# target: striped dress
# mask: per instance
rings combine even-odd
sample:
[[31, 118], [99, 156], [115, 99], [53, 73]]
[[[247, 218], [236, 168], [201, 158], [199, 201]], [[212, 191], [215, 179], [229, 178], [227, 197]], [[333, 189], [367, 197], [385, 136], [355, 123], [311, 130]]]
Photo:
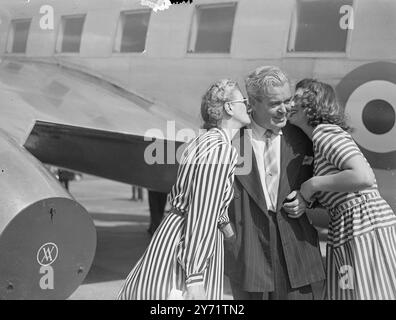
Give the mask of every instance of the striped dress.
[[182, 155], [178, 171], [177, 180], [170, 193], [171, 212], [164, 219], [154, 235], [147, 249], [128, 276], [118, 296], [120, 300], [128, 299], [161, 300], [167, 299], [173, 289], [185, 292], [187, 286], [204, 284], [208, 299], [223, 299], [223, 235], [218, 226], [222, 223], [228, 221], [227, 209], [233, 196], [233, 190], [234, 172], [237, 161], [237, 152], [231, 145], [231, 141], [223, 130], [214, 128], [199, 136], [188, 144]]
[[[321, 192], [315, 195], [320, 203], [329, 210], [330, 218], [326, 253], [327, 267], [327, 293], [329, 299], [396, 299], [396, 216], [389, 205], [380, 195], [375, 182], [373, 186], [362, 191], [353, 193]], [[319, 176], [335, 174], [339, 172], [346, 160], [356, 155], [363, 155], [351, 136], [337, 125], [323, 124], [317, 126], [313, 131], [314, 154], [314, 175]]]

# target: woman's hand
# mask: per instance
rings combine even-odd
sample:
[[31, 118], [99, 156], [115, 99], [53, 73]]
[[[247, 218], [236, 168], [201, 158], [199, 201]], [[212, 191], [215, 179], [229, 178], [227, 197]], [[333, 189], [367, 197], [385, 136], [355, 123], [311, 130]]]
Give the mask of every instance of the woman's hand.
[[207, 298], [205, 290], [203, 283], [202, 285], [196, 285], [188, 286], [187, 289], [185, 296], [185, 299], [188, 300], [207, 300]]
[[314, 187], [314, 177], [306, 181], [301, 185], [300, 192], [303, 197], [305, 201], [310, 202], [314, 200], [313, 197], [316, 192], [315, 188]]

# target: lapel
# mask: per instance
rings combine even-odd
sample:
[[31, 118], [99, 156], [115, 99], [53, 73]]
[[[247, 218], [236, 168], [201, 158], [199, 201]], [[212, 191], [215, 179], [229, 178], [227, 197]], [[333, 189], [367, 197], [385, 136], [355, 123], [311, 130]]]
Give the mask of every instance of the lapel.
[[251, 170], [246, 174], [240, 175], [236, 175], [236, 177], [250, 196], [256, 203], [263, 212], [267, 213], [268, 211], [265, 200], [264, 194], [262, 188], [260, 177], [258, 170], [257, 163], [252, 145], [251, 146], [250, 138], [243, 128], [240, 135], [240, 141], [234, 145], [238, 151], [239, 159], [238, 161], [239, 165], [242, 161], [241, 156], [241, 150], [245, 150], [243, 154], [246, 154], [246, 149], [250, 151], [252, 156], [251, 159]]
[[298, 176], [305, 154], [301, 154], [299, 151], [301, 150], [300, 146], [304, 141], [301, 139], [295, 139], [295, 135], [292, 131], [290, 125], [286, 125], [283, 130], [283, 134], [281, 138], [281, 153], [280, 178], [278, 191], [277, 206], [277, 211], [279, 211], [283, 204], [283, 202], [287, 195], [292, 191], [290, 187], [294, 185], [294, 182]]

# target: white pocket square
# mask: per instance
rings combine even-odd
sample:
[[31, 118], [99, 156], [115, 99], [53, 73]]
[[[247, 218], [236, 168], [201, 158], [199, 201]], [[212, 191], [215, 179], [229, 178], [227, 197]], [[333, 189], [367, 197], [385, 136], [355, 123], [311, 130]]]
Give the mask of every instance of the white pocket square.
[[313, 156], [305, 156], [303, 160], [302, 165], [311, 165], [313, 161], [314, 157], [313, 159]]

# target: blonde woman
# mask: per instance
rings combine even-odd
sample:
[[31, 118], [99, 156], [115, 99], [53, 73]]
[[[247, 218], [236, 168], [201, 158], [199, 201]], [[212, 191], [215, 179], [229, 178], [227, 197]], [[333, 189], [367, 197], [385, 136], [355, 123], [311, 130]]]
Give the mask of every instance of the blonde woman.
[[237, 160], [237, 152], [231, 144], [233, 134], [250, 122], [246, 100], [242, 95], [236, 82], [229, 80], [220, 80], [211, 86], [203, 97], [201, 104], [201, 113], [206, 131], [188, 144], [182, 155], [176, 182], [172, 189], [170, 196], [171, 212], [163, 221], [153, 236], [152, 240], [145, 252], [128, 276], [119, 294], [118, 299], [170, 299], [173, 292], [182, 292], [185, 299], [223, 299], [223, 234], [221, 229], [228, 221], [227, 208], [233, 196], [233, 188], [234, 172]]

